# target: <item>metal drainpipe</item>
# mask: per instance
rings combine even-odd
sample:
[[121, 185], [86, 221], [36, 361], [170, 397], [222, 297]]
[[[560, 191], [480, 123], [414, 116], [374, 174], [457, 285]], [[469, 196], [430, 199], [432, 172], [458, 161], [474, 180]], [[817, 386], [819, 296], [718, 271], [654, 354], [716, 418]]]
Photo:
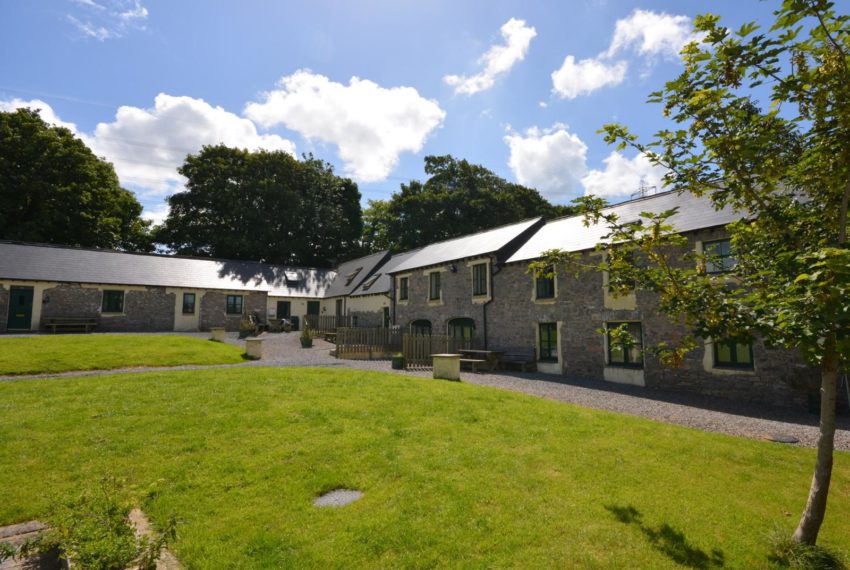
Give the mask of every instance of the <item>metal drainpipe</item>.
[[497, 264], [495, 258], [491, 257], [491, 267], [495, 270], [491, 272], [489, 287], [490, 285], [490, 300], [484, 303], [483, 308], [483, 318], [484, 340], [484, 349], [488, 350], [488, 337], [487, 314], [487, 306], [495, 299], [494, 288], [495, 275], [501, 271], [501, 266]]

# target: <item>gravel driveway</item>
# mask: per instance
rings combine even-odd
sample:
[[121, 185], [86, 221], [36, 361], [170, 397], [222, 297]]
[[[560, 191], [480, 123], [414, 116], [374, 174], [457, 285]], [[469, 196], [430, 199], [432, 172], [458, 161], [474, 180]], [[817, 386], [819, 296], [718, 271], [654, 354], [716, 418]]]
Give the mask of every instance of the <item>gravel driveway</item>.
[[[817, 416], [794, 410], [733, 402], [718, 398], [614, 384], [604, 382], [533, 373], [500, 372], [496, 373], [462, 373], [462, 382], [494, 387], [603, 410], [627, 414], [713, 432], [758, 439], [779, 435], [798, 438], [802, 446], [815, 447], [818, 434]], [[301, 349], [298, 333], [266, 334], [262, 360], [229, 366], [241, 367], [262, 366], [308, 366], [348, 368], [390, 372], [419, 377], [431, 377], [430, 371], [392, 371], [388, 361], [361, 361], [339, 360], [329, 354], [334, 345], [316, 338], [311, 349]], [[845, 414], [839, 418], [835, 441], [836, 449], [850, 452], [850, 418]], [[128, 369], [96, 372], [87, 371], [29, 377], [34, 378], [135, 372], [152, 369]], [[239, 346], [245, 345], [234, 333], [229, 333], [226, 342]], [[204, 368], [196, 365], [168, 368], [176, 370]], [[200, 338], [209, 338], [208, 333], [193, 333]]]

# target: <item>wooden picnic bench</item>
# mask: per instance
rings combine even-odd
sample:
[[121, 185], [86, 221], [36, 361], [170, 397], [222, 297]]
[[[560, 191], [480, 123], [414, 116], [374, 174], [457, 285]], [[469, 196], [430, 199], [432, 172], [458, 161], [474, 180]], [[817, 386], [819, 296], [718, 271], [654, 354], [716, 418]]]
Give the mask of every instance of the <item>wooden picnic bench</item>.
[[478, 365], [487, 364], [487, 360], [482, 359], [460, 358], [460, 363], [462, 367], [465, 365], [469, 366], [470, 370], [474, 373], [478, 371], [477, 369]]
[[97, 318], [93, 317], [50, 317], [45, 320], [45, 328], [49, 329], [54, 334], [60, 331], [70, 332], [75, 331], [88, 333], [97, 328], [98, 324]]
[[517, 367], [523, 372], [525, 372], [527, 367], [533, 370], [536, 370], [536, 356], [533, 349], [516, 349], [504, 353], [501, 359], [501, 364], [504, 370], [510, 367]]
[[499, 366], [503, 353], [502, 351], [485, 350], [475, 349], [459, 349], [457, 352], [461, 354], [463, 358], [468, 360], [472, 359], [481, 360], [485, 363], [490, 371], [495, 371]]

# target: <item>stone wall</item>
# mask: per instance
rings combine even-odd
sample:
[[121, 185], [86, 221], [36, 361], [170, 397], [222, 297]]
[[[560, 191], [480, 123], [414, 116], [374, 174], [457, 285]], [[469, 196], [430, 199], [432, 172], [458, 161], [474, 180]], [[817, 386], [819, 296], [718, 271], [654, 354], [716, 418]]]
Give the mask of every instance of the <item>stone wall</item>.
[[7, 330], [8, 308], [10, 290], [1, 284], [0, 285], [0, 332], [4, 332]]
[[99, 318], [98, 331], [116, 332], [131, 331], [173, 331], [174, 327], [175, 295], [160, 287], [148, 287], [143, 290], [137, 288], [124, 290], [124, 305], [122, 314], [101, 314], [103, 289], [122, 290], [120, 286], [99, 288], [83, 287], [77, 284], [63, 284], [45, 290], [42, 297], [41, 325], [47, 318], [70, 316]]
[[[207, 331], [212, 327], [223, 327], [229, 331], [238, 331], [241, 319], [245, 315], [255, 313], [265, 322], [267, 310], [267, 294], [263, 292], [252, 292], [230, 293], [214, 291], [207, 291], [200, 300], [200, 330]], [[228, 294], [241, 294], [243, 298], [243, 315], [231, 315], [226, 313], [226, 298]]]
[[[625, 321], [641, 321], [645, 346], [677, 339], [688, 333], [686, 328], [658, 311], [658, 302], [655, 295], [639, 291], [634, 295], [634, 303], [611, 303], [606, 307], [606, 290], [602, 274], [597, 272], [586, 273], [577, 278], [562, 271], [557, 278], [557, 297], [549, 301], [534, 301], [533, 277], [526, 273], [527, 262], [504, 266], [495, 273], [493, 280], [493, 293], [496, 299], [488, 308], [489, 348], [509, 351], [537, 349], [536, 324], [542, 322], [560, 322], [559, 337], [562, 370], [568, 375], [602, 380], [605, 376], [606, 351], [604, 335], [597, 332], [606, 322]], [[748, 370], [712, 369], [713, 351], [710, 343], [690, 353], [681, 367], [676, 369], [666, 367], [648, 353], [644, 358], [643, 379], [647, 387], [687, 391], [745, 401], [757, 401], [786, 406], [804, 407], [810, 391], [815, 390], [819, 381], [817, 372], [805, 364], [795, 351], [767, 348], [757, 339], [753, 344], [755, 368]], [[721, 235], [711, 230], [689, 236], [689, 248], [695, 248], [697, 240], [718, 239]]]
[[[449, 271], [448, 267], [417, 269], [409, 274], [408, 299], [406, 303], [396, 303], [395, 318], [396, 324], [406, 327], [414, 320], [425, 319], [430, 321], [434, 334], [446, 334], [448, 323], [453, 318], [469, 318], [474, 321], [477, 335], [482, 336], [484, 327], [484, 303], [473, 304], [471, 271], [465, 262], [456, 262], [455, 266], [456, 272]], [[442, 298], [440, 303], [429, 302], [429, 277], [425, 272], [441, 269], [441, 280]]]

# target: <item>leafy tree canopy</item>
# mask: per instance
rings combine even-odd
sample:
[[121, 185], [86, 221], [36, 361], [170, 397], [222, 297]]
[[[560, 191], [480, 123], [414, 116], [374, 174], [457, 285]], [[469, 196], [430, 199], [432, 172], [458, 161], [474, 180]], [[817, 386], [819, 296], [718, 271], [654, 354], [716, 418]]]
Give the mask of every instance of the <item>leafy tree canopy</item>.
[[350, 256], [352, 251], [357, 251], [362, 230], [362, 216], [358, 186], [349, 179], [336, 176], [330, 164], [309, 156], [299, 160], [284, 152], [252, 151], [219, 146], [206, 146], [197, 154], [188, 156], [178, 171], [187, 178], [186, 190], [172, 195], [168, 200], [170, 210], [165, 222], [156, 231], [157, 241], [179, 254], [248, 260], [262, 260], [270, 263], [327, 266]]
[[[608, 225], [607, 260], [594, 268], [610, 271], [612, 283], [622, 290], [635, 286], [658, 293], [662, 311], [689, 324], [694, 334], [679, 346], [654, 347], [663, 360], [676, 365], [686, 351], [700, 345], [696, 337], [745, 341], [757, 335], [770, 344], [799, 350], [821, 373], [821, 421], [817, 461], [807, 504], [793, 537], [797, 542], [814, 545], [824, 518], [831, 476], [838, 372], [850, 362], [850, 248], [846, 237], [850, 186], [850, 17], [835, 13], [833, 3], [825, 0], [785, 0], [775, 13], [776, 21], [768, 31], [751, 22], [734, 31], [722, 26], [717, 15], [697, 17], [695, 28], [705, 34], [704, 41], [684, 47], [684, 72], [650, 97], [678, 127], [660, 132], [646, 145], [621, 125], [605, 125], [606, 141], [646, 153], [654, 162], [668, 169], [665, 181], [669, 189], [705, 196], [717, 207], [734, 207], [744, 218], [728, 226], [738, 263], [721, 277], [706, 273], [706, 263], [716, 262], [709, 253], [687, 252], [686, 239], [675, 232], [675, 211], [643, 215], [641, 222], [623, 221], [603, 209], [604, 201], [590, 197], [581, 200], [588, 222]], [[539, 272], [550, 262], [580, 263], [576, 257], [554, 251], [533, 269]], [[761, 104], [757, 97], [767, 97], [767, 104]]]
[[113, 166], [97, 156], [68, 129], [47, 124], [35, 110], [19, 109], [12, 112], [0, 112], [0, 239], [134, 250], [150, 250], [152, 245], [148, 232], [149, 223], [141, 219], [142, 207], [132, 192], [121, 188]]
[[371, 200], [365, 213], [364, 244], [373, 251], [388, 249], [398, 251], [416, 248], [438, 241], [538, 216], [554, 217], [571, 213], [572, 207], [551, 204], [535, 190], [505, 180], [483, 167], [446, 155], [425, 157], [425, 172], [429, 177], [424, 183], [414, 180], [402, 185], [400, 193], [394, 193], [389, 200]]

